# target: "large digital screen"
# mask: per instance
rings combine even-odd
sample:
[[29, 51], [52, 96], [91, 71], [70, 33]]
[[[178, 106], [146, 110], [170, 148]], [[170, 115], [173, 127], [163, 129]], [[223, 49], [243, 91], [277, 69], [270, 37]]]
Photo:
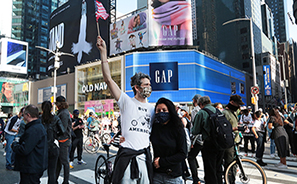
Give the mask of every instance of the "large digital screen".
[[177, 1], [170, 1], [163, 3], [158, 0], [149, 0], [149, 9], [150, 15], [149, 13], [150, 33], [150, 46], [160, 46], [164, 45], [168, 46], [175, 45], [193, 45], [192, 32], [192, 27], [191, 4], [191, 0]]
[[17, 79], [7, 78], [0, 77], [0, 105], [3, 106], [17, 106], [21, 104], [28, 103], [29, 88], [28, 87], [28, 81], [26, 80]]
[[29, 43], [16, 40], [6, 38], [2, 38], [1, 41], [1, 46], [0, 65], [1, 63], [0, 71], [15, 73], [27, 74], [27, 70], [28, 52], [28, 44]]
[[263, 71], [265, 72], [264, 77], [264, 86], [265, 94], [266, 96], [270, 96], [272, 95], [271, 82], [271, 74], [270, 65], [263, 65]]
[[142, 47], [148, 47], [149, 43], [148, 22], [148, 11], [144, 11], [137, 14], [124, 19], [118, 21], [110, 25], [110, 55], [114, 54], [121, 53], [121, 52], [131, 50]]
[[[100, 53], [96, 46], [98, 31], [99, 27], [101, 37], [109, 44], [109, 17], [104, 16], [105, 20], [102, 18], [98, 18], [98, 28], [97, 26], [95, 10], [95, 5], [96, 1], [92, 0], [70, 0], [64, 4], [51, 13], [50, 20], [49, 43], [49, 49], [55, 51], [58, 45], [59, 50], [65, 53], [69, 53], [74, 55], [74, 57], [63, 55], [60, 58], [60, 67], [58, 71], [58, 74], [67, 72], [67, 68], [70, 68], [70, 71], [74, 71], [74, 66], [88, 62], [92, 62], [100, 58]], [[110, 4], [108, 0], [98, 0], [106, 11], [105, 15], [109, 15], [110, 7], [109, 9]], [[49, 53], [48, 64], [48, 71], [53, 70], [54, 57], [52, 53]], [[57, 41], [59, 42], [57, 45]]]
[[[137, 53], [127, 54], [125, 57], [125, 91], [130, 97], [134, 96], [130, 83], [130, 78], [137, 72], [142, 72], [147, 74], [156, 75], [151, 77], [152, 79], [157, 81], [151, 81], [152, 85], [153, 82], [160, 83], [161, 81], [169, 87], [177, 85], [178, 86], [177, 90], [174, 88], [161, 88], [161, 90], [152, 86], [153, 91], [151, 95], [148, 99], [149, 102], [154, 103], [161, 97], [165, 97], [168, 98], [174, 102], [183, 102], [187, 103], [192, 102], [192, 97], [196, 94], [205, 95], [209, 96], [213, 103], [220, 102], [224, 104], [228, 104], [229, 99], [232, 94], [236, 94], [240, 95], [246, 104], [246, 96], [242, 91], [245, 87], [245, 73], [210, 58], [197, 51], [155, 51], [157, 52], [143, 53]], [[160, 71], [156, 73], [154, 68], [151, 67], [151, 63], [155, 64], [161, 62], [164, 67], [160, 67]], [[171, 80], [174, 75], [178, 77], [178, 81]], [[176, 63], [177, 61], [177, 67], [168, 67]], [[149, 70], [154, 69], [153, 73]]]

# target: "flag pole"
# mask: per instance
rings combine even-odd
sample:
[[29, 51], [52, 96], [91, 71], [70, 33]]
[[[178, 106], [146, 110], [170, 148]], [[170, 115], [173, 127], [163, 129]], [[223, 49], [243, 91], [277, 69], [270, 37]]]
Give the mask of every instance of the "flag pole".
[[100, 35], [99, 22], [100, 21], [97, 21], [97, 25], [98, 35], [99, 37]]

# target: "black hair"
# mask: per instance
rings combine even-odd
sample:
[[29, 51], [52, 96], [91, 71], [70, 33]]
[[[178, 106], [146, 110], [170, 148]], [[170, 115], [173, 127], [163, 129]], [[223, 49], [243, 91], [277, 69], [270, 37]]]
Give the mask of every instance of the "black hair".
[[175, 108], [175, 106], [171, 100], [170, 102], [170, 100], [163, 97], [161, 98], [157, 101], [157, 102], [155, 106], [155, 110], [156, 108], [159, 104], [165, 104], [167, 107], [170, 115], [170, 119], [169, 123], [173, 125], [173, 126], [180, 127], [181, 127], [182, 129], [183, 125], [180, 118], [179, 118]]
[[[160, 6], [164, 4], [165, 3], [162, 3], [158, 0], [152, 0], [151, 6], [154, 8], [158, 8]], [[169, 0], [172, 1], [187, 1], [185, 0]]]
[[52, 108], [52, 103], [49, 101], [45, 101], [43, 102], [41, 107], [43, 112], [42, 115], [42, 123], [45, 124], [50, 124], [53, 118], [53, 116], [51, 112]]
[[261, 116], [261, 111], [256, 111], [254, 114], [256, 118], [262, 117]]
[[151, 80], [150, 76], [141, 72], [137, 72], [139, 73], [135, 73], [134, 76], [131, 77], [131, 81], [130, 83], [134, 93], [134, 95], [136, 95], [136, 91], [135, 86], [136, 85], [140, 86], [141, 84], [141, 79], [146, 78], [150, 80]]

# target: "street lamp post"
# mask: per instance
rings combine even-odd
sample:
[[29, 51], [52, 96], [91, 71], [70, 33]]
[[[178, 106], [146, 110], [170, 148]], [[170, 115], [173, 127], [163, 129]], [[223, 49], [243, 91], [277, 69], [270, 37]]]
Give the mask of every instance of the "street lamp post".
[[[57, 70], [59, 69], [60, 65], [59, 60], [60, 62], [60, 56], [65, 55], [71, 56], [74, 57], [74, 55], [72, 54], [61, 52], [59, 51], [60, 45], [59, 41], [56, 41], [56, 48], [55, 52], [43, 47], [39, 46], [35, 46], [35, 47], [40, 49], [45, 50], [55, 55], [54, 66], [54, 85], [51, 91], [52, 91], [53, 95], [53, 101], [55, 104], [56, 98], [57, 89], [56, 86], [56, 80]], [[57, 106], [53, 105], [53, 111], [55, 114], [55, 107]]]
[[[226, 22], [225, 22], [222, 24], [223, 26], [230, 23], [240, 21], [248, 21], [246, 20], [250, 21], [250, 29], [251, 45], [252, 61], [253, 77], [253, 85], [255, 86], [259, 86], [257, 85], [256, 72], [256, 66], [255, 59], [254, 46], [253, 33], [253, 29], [252, 18], [239, 18], [231, 20], [230, 20]], [[256, 94], [254, 95], [255, 99], [255, 105], [254, 103], [255, 111], [259, 110], [258, 109], [258, 98]]]
[[[285, 104], [286, 106], [287, 107], [287, 102], [288, 104], [287, 99], [287, 90], [286, 89], [287, 85], [286, 87], [287, 84], [285, 72], [285, 66], [284, 62], [285, 64], [284, 56], [282, 55], [277, 55], [282, 58], [282, 62], [283, 74], [284, 86], [285, 100]], [[286, 110], [288, 109], [286, 108]]]

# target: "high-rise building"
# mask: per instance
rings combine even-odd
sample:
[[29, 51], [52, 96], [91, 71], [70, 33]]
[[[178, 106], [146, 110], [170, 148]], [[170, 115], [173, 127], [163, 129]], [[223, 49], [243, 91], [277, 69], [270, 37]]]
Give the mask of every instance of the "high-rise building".
[[12, 16], [11, 37], [14, 39], [25, 41], [29, 43], [28, 69], [28, 75], [27, 77], [35, 79], [41, 79], [47, 77], [47, 52], [39, 49], [36, 49], [35, 46], [41, 46], [47, 48], [49, 39], [49, 20], [51, 12], [59, 6], [68, 1], [52, 0], [12, 0]]
[[279, 42], [285, 42], [292, 38], [297, 41], [297, 36], [293, 33], [297, 31], [296, 25], [294, 25], [293, 14], [293, 0], [265, 0], [266, 4], [271, 8], [274, 18], [274, 28], [276, 37]]

